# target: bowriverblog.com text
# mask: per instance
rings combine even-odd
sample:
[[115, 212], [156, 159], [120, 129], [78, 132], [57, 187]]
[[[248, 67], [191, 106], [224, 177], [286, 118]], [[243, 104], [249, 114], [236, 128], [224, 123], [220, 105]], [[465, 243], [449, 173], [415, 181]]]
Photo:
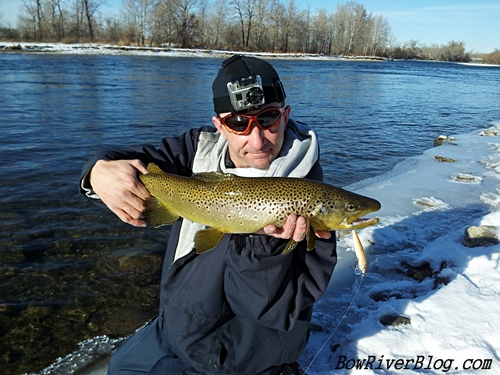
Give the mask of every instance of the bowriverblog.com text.
[[490, 370], [492, 365], [492, 359], [468, 359], [457, 361], [453, 359], [439, 359], [432, 356], [418, 356], [414, 358], [406, 359], [386, 359], [383, 354], [380, 357], [372, 356], [360, 359], [347, 358], [346, 356], [339, 356], [335, 369], [337, 370], [344, 369], [350, 370], [354, 369], [361, 370], [402, 370], [406, 369], [419, 370], [435, 370], [445, 372], [452, 370]]

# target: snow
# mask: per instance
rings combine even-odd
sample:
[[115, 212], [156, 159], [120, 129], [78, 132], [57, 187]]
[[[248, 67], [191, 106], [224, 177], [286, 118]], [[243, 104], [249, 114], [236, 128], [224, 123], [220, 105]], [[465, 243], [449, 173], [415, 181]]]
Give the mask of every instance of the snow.
[[[386, 174], [353, 185], [346, 188], [377, 199], [382, 203], [379, 224], [359, 232], [368, 260], [368, 270], [363, 278], [347, 271], [355, 265], [352, 237], [348, 234], [339, 240], [340, 271], [336, 270], [325, 297], [318, 305], [313, 321], [320, 329], [312, 334], [309, 345], [301, 359], [303, 367], [310, 365], [309, 374], [338, 374], [351, 373], [374, 374], [436, 374], [441, 373], [500, 374], [500, 271], [500, 244], [470, 248], [462, 245], [465, 229], [470, 226], [489, 225], [498, 235], [500, 226], [500, 123], [494, 123], [490, 129], [449, 137], [443, 145], [428, 150], [422, 155], [405, 161]], [[400, 316], [404, 324], [384, 325], [380, 321], [393, 320]], [[454, 162], [437, 161], [436, 156], [451, 158]]]
[[[122, 46], [98, 43], [75, 43], [77, 44], [22, 42], [4, 42], [0, 41], [0, 51], [46, 53], [92, 55], [131, 55], [152, 56], [185, 57], [201, 57], [226, 58], [234, 54], [243, 53], [240, 51], [209, 49], [176, 48], [168, 46], [154, 47]], [[347, 60], [351, 61], [358, 60], [382, 61], [387, 59], [373, 56], [344, 56], [298, 53], [282, 53], [260, 52], [244, 52], [244, 54], [269, 59], [296, 59], [319, 60]]]

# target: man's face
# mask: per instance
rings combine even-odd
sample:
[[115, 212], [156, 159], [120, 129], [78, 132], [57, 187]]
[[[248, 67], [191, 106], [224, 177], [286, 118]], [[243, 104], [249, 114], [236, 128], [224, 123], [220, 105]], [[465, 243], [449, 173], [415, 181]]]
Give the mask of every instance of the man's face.
[[[212, 118], [213, 123], [221, 134], [227, 141], [230, 158], [237, 168], [245, 168], [250, 167], [260, 169], [268, 168], [272, 162], [278, 155], [283, 144], [286, 125], [290, 115], [290, 108], [288, 105], [284, 110], [278, 125], [269, 129], [263, 130], [254, 123], [251, 123], [251, 127], [248, 134], [235, 134], [227, 130], [225, 126], [221, 123], [220, 119], [230, 114], [228, 113], [222, 113]], [[247, 115], [255, 115], [267, 108], [281, 108], [280, 103], [270, 103], [257, 110], [244, 113]]]

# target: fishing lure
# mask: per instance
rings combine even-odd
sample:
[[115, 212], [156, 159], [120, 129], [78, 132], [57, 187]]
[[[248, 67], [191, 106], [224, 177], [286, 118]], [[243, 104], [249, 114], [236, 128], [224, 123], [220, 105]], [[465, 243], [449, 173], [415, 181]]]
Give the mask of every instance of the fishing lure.
[[360, 274], [364, 275], [366, 271], [367, 267], [367, 262], [363, 247], [356, 231], [354, 230], [352, 231], [354, 243], [354, 249], [357, 259], [357, 264], [355, 268], [355, 270], [356, 274]]

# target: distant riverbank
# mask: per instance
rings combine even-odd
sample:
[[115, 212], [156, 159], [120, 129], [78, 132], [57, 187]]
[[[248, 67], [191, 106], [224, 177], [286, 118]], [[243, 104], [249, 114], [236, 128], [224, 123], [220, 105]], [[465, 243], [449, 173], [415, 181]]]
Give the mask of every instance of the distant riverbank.
[[376, 56], [354, 56], [290, 53], [245, 52], [239, 51], [232, 51], [212, 49], [196, 49], [164, 47], [152, 47], [120, 46], [116, 45], [84, 43], [80, 44], [44, 43], [10, 42], [0, 42], [0, 52], [22, 52], [45, 53], [86, 54], [132, 55], [153, 55], [177, 57], [200, 57], [223, 58], [228, 57], [236, 53], [241, 53], [269, 59], [311, 59], [344, 61], [386, 61], [390, 59]]
[[[315, 60], [338, 61], [354, 61], [358, 62], [363, 61], [376, 62], [393, 61], [392, 59], [376, 56], [325, 55], [321, 54], [289, 53], [252, 52], [211, 49], [199, 49], [164, 47], [146, 47], [111, 45], [107, 44], [91, 43], [66, 44], [62, 43], [40, 43], [18, 42], [4, 42], [0, 41], [0, 53], [46, 53], [95, 55], [99, 54], [104, 55], [131, 55], [154, 56], [177, 57], [189, 57], [226, 58], [238, 53], [269, 59], [286, 60]], [[459, 64], [497, 67], [500, 65], [488, 64], [477, 61], [473, 61], [469, 63], [462, 62]], [[433, 60], [425, 60], [427, 61], [440, 62]]]

